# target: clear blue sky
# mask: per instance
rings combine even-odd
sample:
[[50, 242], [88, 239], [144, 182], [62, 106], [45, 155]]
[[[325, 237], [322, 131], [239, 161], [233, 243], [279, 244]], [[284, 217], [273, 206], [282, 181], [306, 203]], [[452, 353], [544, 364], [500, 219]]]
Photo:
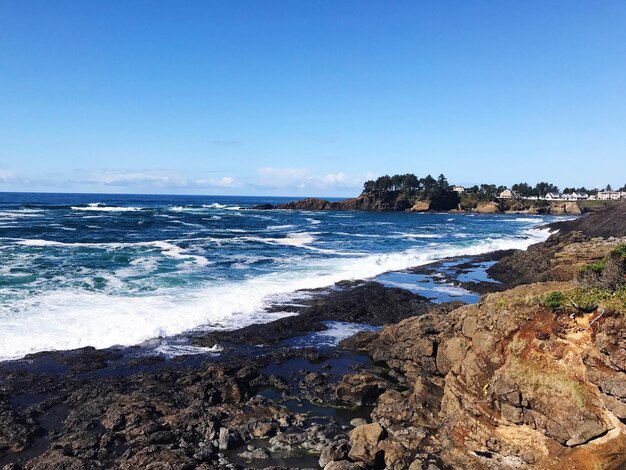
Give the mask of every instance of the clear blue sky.
[[487, 182], [503, 184], [544, 179], [560, 185], [623, 185], [626, 181], [626, 2], [620, 1], [297, 1], [57, 1], [1, 0], [0, 5], [0, 190], [196, 194], [354, 195], [365, 178], [386, 173], [445, 174], [452, 183], [469, 184]]

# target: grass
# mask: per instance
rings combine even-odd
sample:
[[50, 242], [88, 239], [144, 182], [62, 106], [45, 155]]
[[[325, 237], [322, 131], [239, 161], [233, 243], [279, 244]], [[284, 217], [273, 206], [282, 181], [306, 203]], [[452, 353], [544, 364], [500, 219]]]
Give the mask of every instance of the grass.
[[558, 291], [554, 291], [547, 294], [544, 300], [544, 304], [551, 309], [556, 310], [562, 307], [566, 301], [566, 296], [562, 292]]
[[578, 201], [579, 207], [582, 209], [587, 209], [585, 210], [592, 211], [597, 210], [612, 203], [617, 202], [615, 201], [593, 200], [589, 201], [589, 200], [585, 201]]
[[556, 291], [548, 294], [543, 298], [542, 304], [547, 307], [553, 310], [559, 310], [567, 314], [579, 311], [573, 304], [574, 302], [578, 307], [584, 311], [590, 311], [596, 308], [606, 310], [610, 312], [617, 313], [626, 314], [626, 283], [614, 291], [595, 287], [582, 287], [569, 290], [565, 292]]

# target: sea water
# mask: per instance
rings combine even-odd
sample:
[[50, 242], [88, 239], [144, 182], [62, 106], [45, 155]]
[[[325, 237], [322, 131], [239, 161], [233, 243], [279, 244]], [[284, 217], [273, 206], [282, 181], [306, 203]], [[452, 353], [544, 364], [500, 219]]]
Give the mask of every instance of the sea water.
[[523, 248], [546, 238], [548, 233], [536, 227], [551, 220], [547, 217], [510, 215], [382, 213], [342, 211], [322, 212], [251, 209], [254, 205], [285, 202], [291, 198], [0, 193], [0, 360], [18, 358], [36, 351], [138, 344], [153, 338], [169, 337], [196, 330], [229, 329], [272, 320], [286, 313], [264, 311], [267, 304], [298, 299], [297, 290], [328, 286], [340, 280], [369, 278], [385, 272], [415, 266], [451, 256], [478, 254], [500, 249]]

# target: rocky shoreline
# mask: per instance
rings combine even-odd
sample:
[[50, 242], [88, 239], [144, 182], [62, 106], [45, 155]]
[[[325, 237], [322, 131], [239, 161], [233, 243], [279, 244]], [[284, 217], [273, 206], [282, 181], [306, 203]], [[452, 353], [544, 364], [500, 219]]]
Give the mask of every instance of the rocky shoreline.
[[[230, 332], [198, 333], [191, 340], [197, 346], [223, 348], [218, 356], [182, 356], [168, 360], [155, 356], [137, 356], [120, 349], [40, 353], [0, 365], [0, 469], [117, 468], [181, 469], [201, 468], [449, 469], [535, 468], [620, 469], [626, 460], [626, 315], [619, 311], [596, 310], [569, 315], [545, 306], [545, 296], [555, 291], [569, 292], [580, 266], [603, 259], [612, 248], [626, 241], [626, 208], [622, 205], [564, 224], [548, 241], [523, 252], [499, 252], [477, 257], [447, 260], [406, 271], [418, 279], [446, 283], [482, 295], [479, 302], [467, 305], [444, 298], [434, 301], [414, 292], [369, 281], [339, 283], [331, 289], [316, 291], [290, 308], [294, 315]], [[372, 326], [334, 346], [301, 347], [296, 340], [328, 330], [330, 321]]]
[[458, 204], [444, 208], [434, 206], [430, 200], [421, 200], [413, 201], [396, 192], [391, 192], [381, 195], [363, 194], [355, 198], [350, 198], [339, 201], [332, 201], [316, 198], [308, 198], [276, 205], [266, 204], [255, 206], [254, 209], [263, 210], [274, 210], [335, 211], [355, 210], [362, 211], [453, 212], [464, 212], [486, 214], [579, 215], [588, 212], [590, 208], [582, 206], [574, 201], [534, 201], [530, 200], [466, 201], [461, 200]]

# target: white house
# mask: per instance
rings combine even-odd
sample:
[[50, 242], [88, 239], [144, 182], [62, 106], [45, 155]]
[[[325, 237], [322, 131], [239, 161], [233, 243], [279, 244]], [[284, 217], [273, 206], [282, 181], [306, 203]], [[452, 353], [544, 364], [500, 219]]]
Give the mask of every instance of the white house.
[[616, 191], [601, 191], [599, 192], [598, 193], [598, 200], [618, 200], [622, 198], [622, 192]]
[[589, 197], [586, 193], [582, 193], [572, 192], [574, 193], [567, 194], [563, 194], [561, 197], [565, 200], [573, 201], [584, 200], [588, 199]]
[[454, 185], [452, 188], [454, 192], [461, 193], [465, 192], [465, 187], [461, 185]]
[[510, 199], [514, 197], [515, 196], [514, 192], [509, 189], [506, 189], [500, 193], [499, 197], [503, 199]]
[[550, 193], [547, 193], [545, 197], [546, 200], [562, 200], [563, 198], [564, 197], [560, 194], [556, 193]]

